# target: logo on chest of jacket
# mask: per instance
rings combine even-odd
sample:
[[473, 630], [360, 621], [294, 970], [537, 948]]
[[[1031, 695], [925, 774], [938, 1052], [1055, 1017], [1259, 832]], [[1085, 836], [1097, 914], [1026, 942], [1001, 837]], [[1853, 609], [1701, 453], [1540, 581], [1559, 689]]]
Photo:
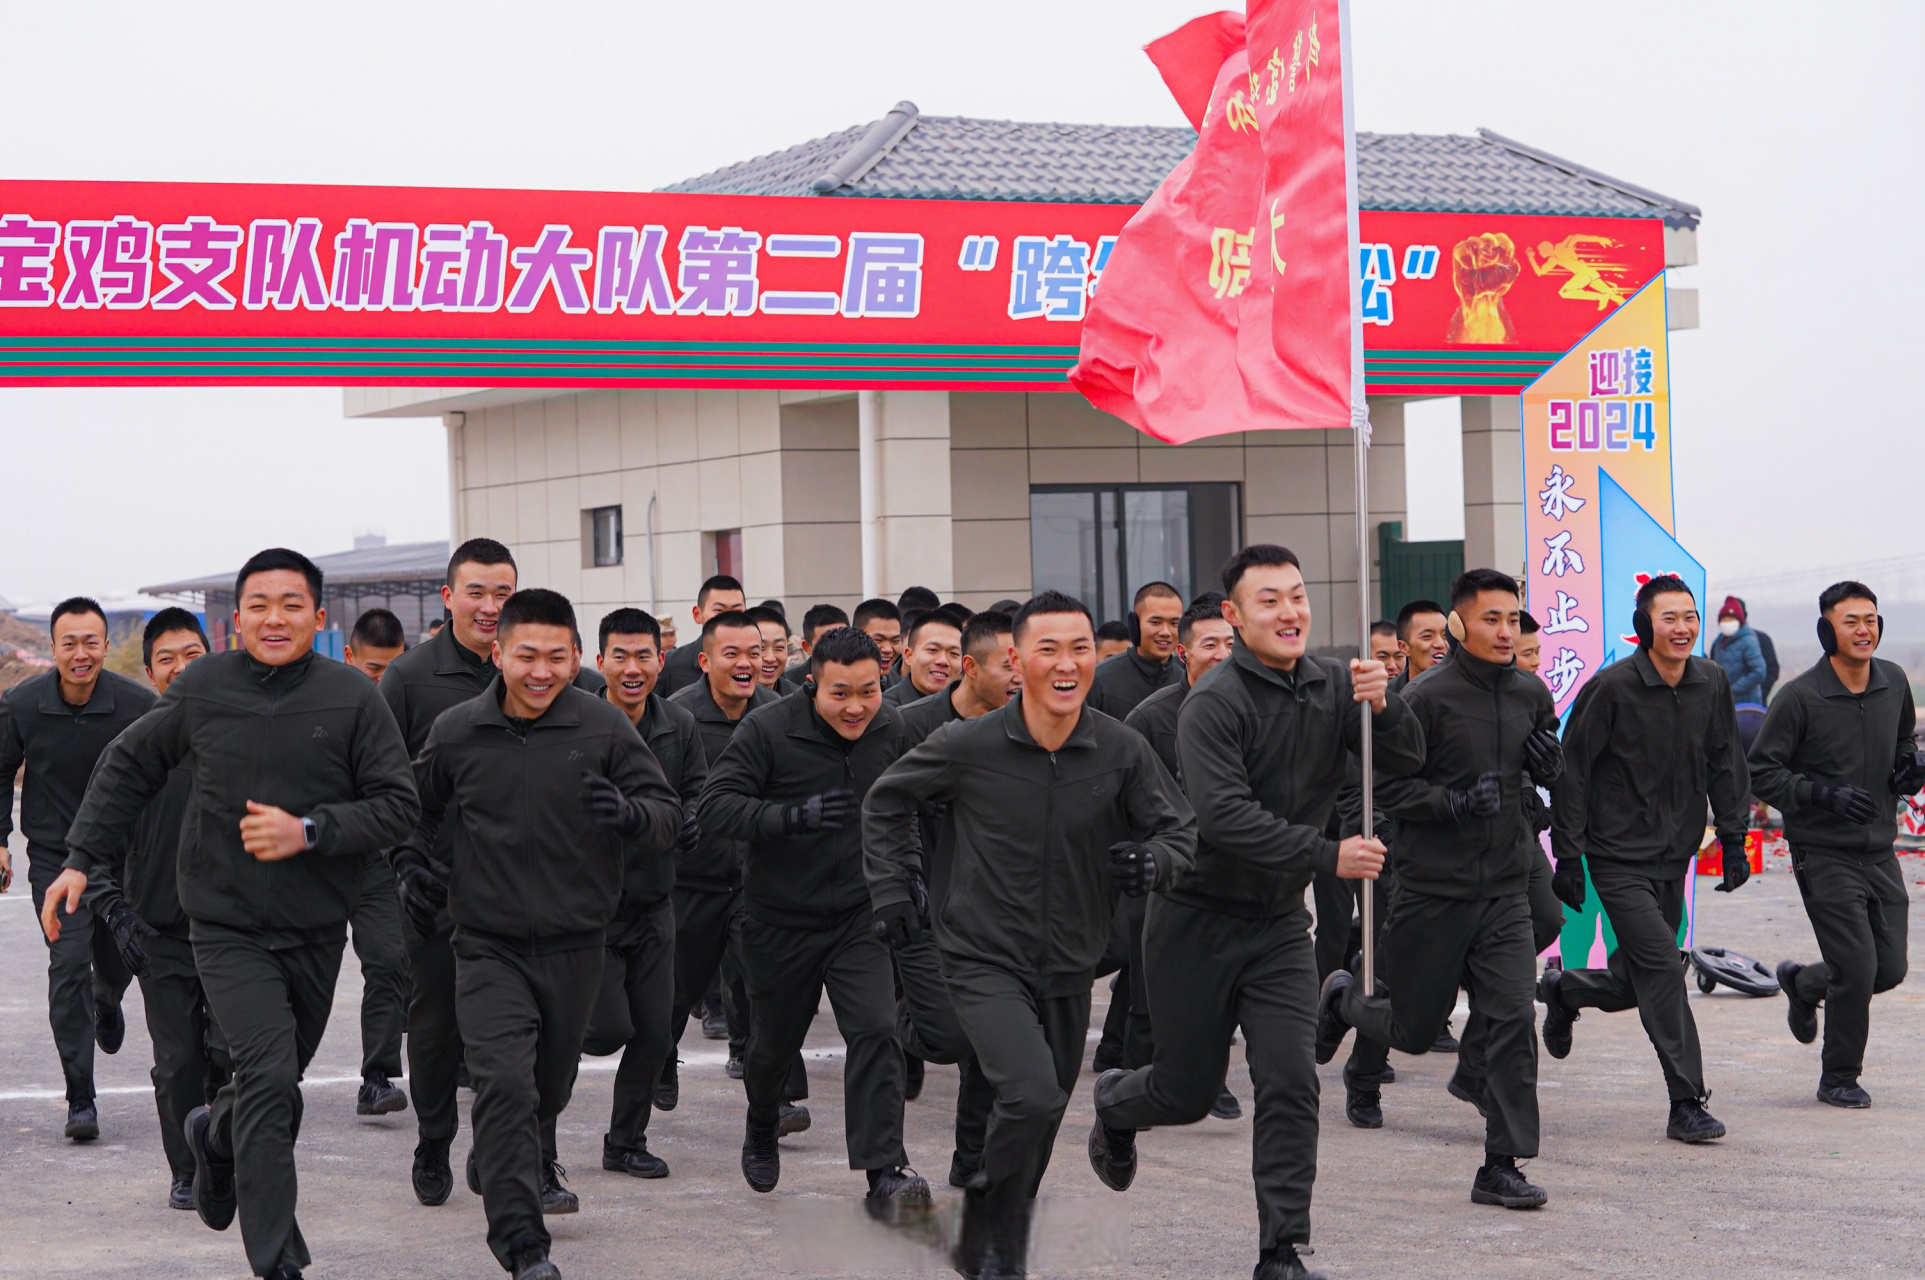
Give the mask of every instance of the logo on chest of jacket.
[[329, 736], [324, 726], [316, 725], [311, 736], [311, 740], [326, 740]]
[[585, 758], [585, 753], [578, 749], [571, 749], [566, 758], [570, 762], [580, 761]]
[[1104, 785], [1098, 784], [1092, 788], [1091, 795], [1093, 799], [1101, 799], [1106, 793], [1107, 789]]

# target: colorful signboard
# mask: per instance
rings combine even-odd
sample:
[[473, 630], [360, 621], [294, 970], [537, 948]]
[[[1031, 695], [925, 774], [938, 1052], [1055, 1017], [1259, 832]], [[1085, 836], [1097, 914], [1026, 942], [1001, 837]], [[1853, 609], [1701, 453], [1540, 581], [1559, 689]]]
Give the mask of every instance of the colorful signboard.
[[[205, 384], [687, 386], [895, 387], [968, 390], [1066, 390], [1089, 300], [1133, 206], [446, 189], [0, 181], [0, 385]], [[1662, 229], [1658, 220], [1538, 218], [1366, 211], [1362, 216], [1368, 380], [1372, 392], [1501, 392], [1519, 389], [1629, 292], [1662, 272]]]

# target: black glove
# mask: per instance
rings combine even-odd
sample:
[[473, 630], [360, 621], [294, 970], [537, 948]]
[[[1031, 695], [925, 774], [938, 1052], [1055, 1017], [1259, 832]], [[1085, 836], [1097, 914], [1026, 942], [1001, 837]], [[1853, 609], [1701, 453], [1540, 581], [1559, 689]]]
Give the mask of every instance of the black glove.
[[147, 960], [143, 942], [158, 936], [158, 931], [141, 918], [131, 905], [122, 900], [113, 907], [106, 920], [116, 949], [130, 973], [138, 977], [143, 975]]
[[1553, 823], [1553, 814], [1551, 808], [1545, 804], [1535, 787], [1522, 788], [1522, 807], [1533, 834], [1541, 834], [1550, 829]]
[[1553, 875], [1552, 888], [1556, 897], [1574, 911], [1583, 912], [1586, 898], [1586, 882], [1582, 857], [1564, 857], [1557, 861]]
[[1727, 835], [1719, 837], [1723, 870], [1723, 881], [1715, 887], [1718, 892], [1731, 892], [1744, 884], [1750, 877], [1749, 859], [1745, 846], [1745, 837], [1741, 835]]
[[1889, 788], [1895, 796], [1912, 796], [1925, 786], [1925, 755], [1906, 752], [1897, 756], [1889, 782]]
[[783, 830], [786, 835], [797, 836], [815, 833], [824, 830], [841, 830], [857, 810], [856, 797], [849, 789], [838, 788], [811, 796], [799, 803], [787, 806], [782, 811]]
[[1466, 823], [1475, 818], [1490, 818], [1497, 814], [1501, 806], [1500, 775], [1495, 772], [1481, 773], [1472, 788], [1450, 791], [1449, 803], [1452, 814], [1458, 823]]
[[692, 858], [698, 850], [702, 834], [696, 810], [693, 806], [685, 808], [681, 829], [675, 847], [675, 853], [678, 858]]
[[426, 855], [405, 851], [396, 857], [395, 864], [398, 897], [409, 922], [420, 936], [427, 938], [435, 935], [439, 914], [447, 904], [446, 878], [449, 869]]
[[1126, 895], [1136, 897], [1164, 887], [1167, 879], [1165, 868], [1150, 845], [1126, 841], [1112, 845], [1109, 850], [1110, 870], [1114, 882], [1119, 890]]
[[1854, 824], [1869, 824], [1876, 817], [1877, 807], [1871, 795], [1862, 789], [1847, 784], [1813, 783], [1811, 787], [1811, 800], [1813, 804], [1837, 815]]
[[1546, 729], [1536, 731], [1526, 738], [1524, 748], [1526, 764], [1534, 782], [1547, 786], [1558, 780], [1565, 767], [1564, 752], [1560, 741], [1554, 732]]
[[642, 827], [643, 815], [641, 808], [621, 791], [618, 785], [603, 775], [583, 770], [581, 776], [583, 787], [583, 802], [593, 824], [599, 827], [610, 828], [624, 838], [632, 836]]
[[898, 902], [886, 905], [875, 912], [872, 922], [873, 935], [897, 951], [906, 950], [922, 937], [924, 925], [915, 902]]

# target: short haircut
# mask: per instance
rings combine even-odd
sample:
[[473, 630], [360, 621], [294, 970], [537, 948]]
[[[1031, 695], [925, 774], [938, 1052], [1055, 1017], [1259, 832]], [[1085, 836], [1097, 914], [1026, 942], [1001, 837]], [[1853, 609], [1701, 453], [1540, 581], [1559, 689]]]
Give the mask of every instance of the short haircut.
[[104, 632], [107, 619], [104, 608], [93, 597], [75, 596], [63, 600], [55, 606], [49, 619], [49, 633], [51, 637], [54, 628], [62, 617], [70, 615], [93, 615], [101, 617]]
[[863, 601], [857, 605], [852, 619], [844, 619], [858, 630], [865, 629], [868, 622], [877, 619], [901, 621], [902, 613], [898, 606], [888, 600], [879, 598], [873, 598]]
[[1237, 585], [1249, 568], [1287, 566], [1301, 568], [1299, 558], [1289, 549], [1273, 544], [1251, 544], [1236, 552], [1224, 565], [1220, 575], [1225, 595], [1233, 594]]
[[[1661, 594], [1672, 593], [1682, 593], [1692, 597], [1695, 603], [1695, 595], [1684, 581], [1675, 575], [1661, 575], [1651, 579], [1641, 586], [1636, 596], [1635, 606], [1638, 611], [1649, 612], [1656, 597]], [[1535, 631], [1539, 628], [1534, 622], [1525, 631]]]
[[1453, 610], [1472, 601], [1482, 592], [1495, 591], [1521, 597], [1521, 592], [1515, 579], [1499, 571], [1489, 568], [1475, 568], [1461, 574], [1451, 583], [1450, 596]]
[[786, 607], [782, 601], [778, 599], [771, 598], [762, 602], [758, 607], [762, 609], [770, 610], [782, 616], [786, 628]]
[[726, 610], [708, 619], [703, 625], [701, 631], [701, 644], [705, 648], [710, 639], [720, 630], [726, 628], [744, 628], [756, 631], [759, 639], [759, 628], [754, 620], [747, 612], [740, 610]]
[[660, 622], [650, 614], [637, 608], [623, 607], [611, 611], [602, 618], [598, 631], [598, 652], [606, 652], [610, 635], [646, 635], [652, 638], [659, 652], [662, 632]]
[[365, 611], [356, 619], [347, 642], [352, 645], [384, 649], [406, 648], [404, 629], [397, 616], [388, 609], [376, 607]]
[[986, 611], [1008, 614], [1012, 617], [1021, 608], [1021, 602], [1010, 598], [1004, 598], [991, 604]]
[[570, 601], [558, 592], [543, 588], [529, 588], [516, 591], [503, 603], [497, 627], [498, 637], [505, 637], [516, 627], [523, 624], [561, 627], [568, 629], [575, 644], [579, 646], [580, 641], [575, 612]]
[[758, 605], [745, 611], [748, 617], [758, 624], [770, 623], [781, 627], [785, 635], [789, 633], [786, 618], [782, 612], [762, 605]]
[[324, 598], [324, 583], [322, 571], [305, 555], [287, 548], [270, 548], [254, 553], [237, 573], [234, 594], [237, 607], [243, 594], [247, 580], [255, 574], [276, 571], [292, 571], [302, 575], [309, 589], [311, 600], [317, 609], [322, 607]]
[[810, 659], [810, 672], [818, 675], [826, 664], [852, 665], [863, 660], [876, 661], [880, 667], [881, 653], [873, 638], [858, 628], [842, 627], [827, 633], [813, 647]]
[[1131, 638], [1127, 624], [1117, 620], [1109, 620], [1096, 627], [1094, 634], [1097, 642], [1120, 642], [1129, 643]]
[[911, 586], [903, 591], [897, 599], [897, 608], [905, 613], [912, 608], [925, 610], [937, 608], [941, 603], [940, 597], [931, 589], [920, 586]]
[[1020, 645], [1030, 618], [1050, 614], [1080, 614], [1094, 626], [1094, 621], [1087, 607], [1080, 600], [1052, 588], [1038, 593], [1022, 604], [1012, 619], [1012, 639]]
[[1167, 597], [1182, 601], [1182, 596], [1173, 585], [1160, 580], [1147, 583], [1138, 588], [1133, 597], [1132, 609], [1140, 607], [1146, 599]]
[[1870, 601], [1875, 607], [1878, 603], [1878, 599], [1874, 592], [1864, 583], [1854, 580], [1844, 580], [1827, 587], [1819, 597], [1819, 610], [1821, 614], [1828, 613], [1841, 602], [1848, 599], [1864, 599]]
[[705, 607], [711, 596], [718, 592], [728, 591], [743, 595], [743, 587], [739, 580], [728, 574], [715, 574], [706, 579], [699, 588], [696, 603], [698, 608]]
[[1003, 638], [1011, 634], [1013, 624], [1011, 614], [995, 611], [984, 611], [973, 615], [962, 633], [961, 643], [964, 653], [979, 656], [986, 649], [1002, 647]]
[[200, 641], [204, 649], [209, 647], [206, 634], [199, 617], [179, 606], [172, 606], [156, 612], [145, 624], [142, 636], [142, 659], [144, 667], [151, 666], [154, 644], [163, 636], [174, 631], [191, 631]]
[[1432, 614], [1443, 617], [1447, 612], [1442, 605], [1433, 600], [1425, 598], [1408, 602], [1398, 612], [1395, 624], [1395, 631], [1400, 641], [1408, 642], [1411, 622], [1417, 616]]
[[960, 633], [968, 623], [966, 619], [959, 619], [945, 606], [921, 613], [905, 638], [907, 646], [913, 648], [917, 642], [918, 635], [929, 626], [940, 625], [953, 627]]
[[819, 603], [810, 607], [803, 616], [802, 636], [812, 640], [818, 630], [825, 627], [849, 626], [849, 615], [838, 606], [828, 603]]
[[1222, 620], [1221, 603], [1222, 598], [1214, 593], [1206, 593], [1186, 609], [1179, 622], [1179, 640], [1187, 644], [1193, 634], [1197, 623], [1213, 619]]
[[1371, 624], [1370, 635], [1386, 635], [1394, 638], [1398, 636], [1398, 628], [1396, 623], [1392, 621], [1379, 619]]
[[1528, 610], [1520, 611], [1520, 633], [1524, 635], [1536, 634], [1541, 630], [1541, 626]]
[[974, 615], [974, 611], [956, 601], [950, 601], [940, 606], [938, 611], [948, 615], [954, 619], [959, 626], [966, 626], [968, 622]]
[[912, 607], [901, 611], [900, 619], [901, 630], [906, 634], [911, 633], [926, 613], [931, 611], [926, 609]]
[[455, 584], [457, 570], [461, 565], [471, 563], [485, 565], [506, 565], [511, 569], [517, 569], [516, 563], [509, 549], [499, 541], [484, 536], [466, 540], [454, 550], [448, 563], [446, 575], [446, 585], [451, 589]]

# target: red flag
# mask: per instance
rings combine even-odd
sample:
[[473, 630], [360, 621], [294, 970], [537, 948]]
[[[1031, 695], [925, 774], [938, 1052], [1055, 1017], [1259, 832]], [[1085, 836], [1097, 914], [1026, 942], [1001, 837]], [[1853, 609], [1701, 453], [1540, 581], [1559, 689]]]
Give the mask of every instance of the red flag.
[[1311, 426], [1350, 427], [1353, 408], [1364, 405], [1361, 325], [1354, 313], [1358, 254], [1354, 137], [1347, 77], [1346, 7], [1341, 0], [1251, 0], [1246, 36], [1250, 65], [1249, 104], [1259, 125], [1265, 162], [1260, 214], [1278, 274], [1272, 320], [1273, 347], [1282, 367], [1283, 394]]
[[1242, 103], [1249, 79], [1245, 55], [1238, 50], [1221, 66], [1197, 146], [1124, 227], [1093, 297], [1070, 381], [1091, 403], [1153, 436], [1175, 443], [1236, 431], [1324, 424], [1296, 420], [1279, 377], [1282, 367], [1269, 349], [1272, 272], [1255, 214], [1260, 195], [1261, 155], [1255, 118]]
[[1234, 11], [1222, 11], [1192, 20], [1176, 30], [1144, 46], [1145, 53], [1150, 57], [1192, 127], [1201, 132], [1218, 74], [1229, 57], [1245, 48], [1245, 15]]

